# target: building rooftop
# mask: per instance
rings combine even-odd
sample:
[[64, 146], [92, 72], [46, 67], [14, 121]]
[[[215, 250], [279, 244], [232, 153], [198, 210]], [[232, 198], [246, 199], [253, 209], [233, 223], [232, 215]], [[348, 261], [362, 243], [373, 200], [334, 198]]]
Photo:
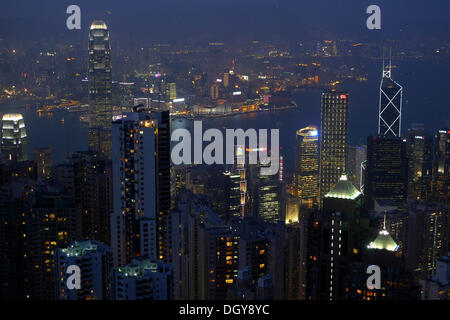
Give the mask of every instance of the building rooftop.
[[8, 114], [4, 114], [2, 118], [3, 121], [18, 121], [23, 119], [23, 118], [22, 114], [16, 113], [6, 113]]
[[353, 200], [362, 194], [357, 190], [357, 189], [348, 179], [346, 174], [343, 174], [336, 185], [335, 184], [334, 188], [325, 195], [326, 198], [333, 198], [348, 199]]
[[82, 256], [84, 255], [86, 251], [93, 251], [97, 249], [98, 247], [98, 243], [94, 241], [90, 240], [86, 241], [84, 241], [78, 242], [76, 241], [69, 246], [69, 247], [62, 249], [61, 248], [62, 253], [66, 255], [67, 257], [76, 256]]
[[118, 272], [119, 272], [128, 277], [140, 277], [144, 274], [146, 270], [150, 270], [152, 272], [157, 272], [158, 270], [158, 264], [153, 262], [149, 259], [144, 259], [142, 260], [134, 260], [132, 263], [125, 266], [121, 267], [118, 268]]
[[371, 242], [368, 246], [369, 249], [382, 249], [390, 251], [396, 251], [398, 250], [398, 246], [389, 233], [386, 229], [386, 216], [384, 219], [383, 228], [384, 229], [380, 230], [379, 234], [375, 240], [375, 241]]
[[95, 20], [97, 21], [93, 21], [91, 25], [90, 30], [97, 29], [102, 29], [107, 30], [107, 27], [105, 22], [100, 20]]

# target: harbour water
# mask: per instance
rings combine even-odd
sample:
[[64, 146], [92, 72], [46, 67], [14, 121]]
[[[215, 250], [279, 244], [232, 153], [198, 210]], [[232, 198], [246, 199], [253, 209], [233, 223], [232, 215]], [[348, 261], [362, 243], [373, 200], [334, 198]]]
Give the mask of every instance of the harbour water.
[[[445, 87], [446, 79], [450, 73], [450, 62], [436, 64], [417, 60], [417, 62], [401, 62], [393, 72], [393, 78], [403, 86], [403, 107], [402, 132], [404, 137], [412, 123], [423, 123], [428, 131], [432, 132], [444, 127], [450, 127], [450, 98]], [[285, 171], [292, 171], [294, 162], [295, 131], [308, 125], [314, 125], [320, 127], [320, 111], [321, 89], [303, 89], [292, 94], [298, 108], [282, 110], [275, 112], [258, 112], [218, 118], [203, 119], [204, 130], [213, 127], [220, 129], [231, 128], [280, 129], [280, 138], [281, 154], [284, 155]], [[9, 102], [0, 104], [0, 115], [9, 112], [18, 112], [24, 115], [28, 137], [28, 153], [30, 158], [34, 147], [51, 147], [53, 151], [53, 159], [55, 163], [63, 162], [67, 152], [87, 149], [87, 125], [79, 120], [80, 113], [74, 112], [56, 112], [50, 117], [39, 117], [36, 111], [36, 106], [25, 102]], [[349, 144], [364, 143], [368, 135], [376, 133], [377, 127], [379, 88], [381, 73], [380, 67], [376, 61], [370, 61], [366, 68], [370, 79], [366, 82], [349, 82], [345, 84], [345, 89], [350, 92], [349, 103]], [[187, 119], [177, 119], [172, 122], [172, 129], [183, 127], [189, 129], [193, 128], [193, 120]]]

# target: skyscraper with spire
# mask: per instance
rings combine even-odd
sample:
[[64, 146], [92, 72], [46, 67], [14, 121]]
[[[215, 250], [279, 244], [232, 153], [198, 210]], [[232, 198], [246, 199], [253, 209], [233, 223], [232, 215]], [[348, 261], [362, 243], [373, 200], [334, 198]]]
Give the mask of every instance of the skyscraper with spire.
[[378, 125], [378, 135], [389, 137], [400, 137], [401, 133], [402, 98], [402, 86], [400, 85], [392, 79], [392, 69], [391, 58], [387, 67], [384, 66], [384, 59], [383, 63], [382, 80], [380, 86], [379, 108]]
[[94, 21], [91, 25], [89, 34], [88, 63], [89, 97], [89, 121], [90, 125], [89, 132], [89, 150], [101, 152], [111, 158], [111, 133], [112, 111], [111, 75], [110, 40], [110, 36], [105, 22], [101, 21]]

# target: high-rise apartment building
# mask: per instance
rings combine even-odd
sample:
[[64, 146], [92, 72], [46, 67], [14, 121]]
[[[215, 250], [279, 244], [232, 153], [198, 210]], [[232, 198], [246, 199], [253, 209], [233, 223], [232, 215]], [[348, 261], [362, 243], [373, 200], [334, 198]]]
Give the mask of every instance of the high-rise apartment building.
[[173, 271], [171, 266], [161, 261], [154, 262], [150, 259], [135, 259], [129, 264], [118, 268], [113, 271], [113, 282], [112, 287], [114, 300], [168, 300], [172, 299], [172, 294], [171, 290], [173, 278]]
[[90, 151], [70, 152], [65, 164], [58, 165], [53, 167], [53, 173], [54, 181], [63, 187], [66, 193], [73, 197], [80, 216], [80, 235], [81, 239], [90, 240], [96, 240], [104, 243], [110, 245], [110, 219], [113, 203], [112, 168], [111, 161], [103, 154]]
[[62, 189], [57, 189], [46, 185], [42, 185], [37, 188], [32, 206], [26, 214], [24, 220], [25, 224], [23, 238], [25, 238], [25, 274], [26, 272], [25, 290], [27, 298], [40, 300], [55, 299], [55, 290], [54, 286], [56, 278], [54, 271], [55, 261], [54, 251], [58, 248], [63, 248], [68, 246], [70, 242], [76, 239], [78, 234], [77, 229], [77, 217], [75, 205], [71, 196], [64, 193]]
[[113, 122], [113, 181], [114, 209], [111, 222], [111, 240], [115, 266], [130, 263], [133, 258], [142, 257], [154, 260], [162, 260], [168, 258], [168, 249], [169, 243], [166, 238], [168, 227], [168, 213], [171, 205], [170, 196], [170, 124], [168, 111], [153, 113], [144, 111], [124, 113], [121, 118]]
[[[100, 242], [92, 240], [79, 242], [75, 241], [65, 248], [59, 248], [55, 250], [55, 273], [56, 299], [61, 300], [106, 300], [111, 298], [111, 282], [112, 260], [112, 253], [111, 248]], [[81, 287], [78, 289], [69, 289], [67, 286], [68, 279], [71, 274], [67, 272], [68, 267], [72, 265], [80, 267], [80, 281]]]

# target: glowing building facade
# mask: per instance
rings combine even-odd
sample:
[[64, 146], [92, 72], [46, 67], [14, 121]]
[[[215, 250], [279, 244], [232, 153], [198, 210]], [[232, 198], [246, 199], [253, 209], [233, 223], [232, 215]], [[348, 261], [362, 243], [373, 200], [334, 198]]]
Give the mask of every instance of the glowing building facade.
[[4, 114], [2, 118], [1, 154], [6, 157], [10, 160], [27, 160], [27, 137], [24, 120], [21, 114]]
[[134, 258], [143, 257], [155, 260], [164, 260], [167, 256], [168, 244], [164, 237], [166, 233], [166, 220], [170, 206], [170, 128], [168, 111], [154, 113], [144, 112], [127, 112], [113, 123], [113, 187], [114, 209], [111, 220], [111, 240], [115, 265], [123, 265], [131, 262]]
[[348, 127], [348, 100], [349, 94], [346, 92], [331, 91], [322, 93], [321, 121], [320, 142], [320, 195], [321, 199], [334, 187], [345, 170], [346, 160], [347, 137]]
[[383, 66], [382, 80], [380, 86], [379, 111], [378, 134], [382, 136], [393, 137], [400, 137], [401, 133], [402, 98], [402, 86], [401, 86], [391, 78], [391, 64], [386, 68]]
[[318, 204], [319, 190], [319, 149], [318, 132], [317, 127], [309, 126], [308, 127], [298, 130], [296, 135], [295, 174], [295, 186], [298, 197], [301, 199], [301, 207], [311, 208]]
[[106, 25], [103, 21], [94, 21], [91, 25], [89, 35], [88, 79], [89, 81], [89, 119], [90, 123], [89, 136], [89, 148], [94, 151], [99, 151], [105, 153], [109, 158], [111, 155], [111, 133], [112, 111], [111, 73], [110, 40], [109, 32]]

